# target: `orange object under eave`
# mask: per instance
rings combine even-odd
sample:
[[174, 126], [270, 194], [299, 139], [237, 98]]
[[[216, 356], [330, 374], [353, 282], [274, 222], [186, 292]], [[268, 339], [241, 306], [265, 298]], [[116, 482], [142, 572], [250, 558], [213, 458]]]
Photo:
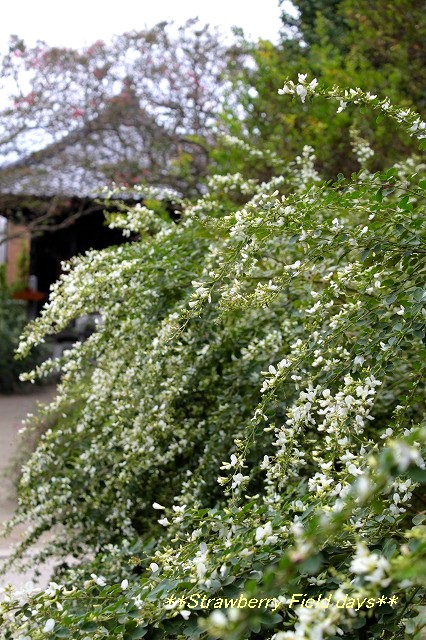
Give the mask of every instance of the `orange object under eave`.
[[23, 300], [35, 302], [39, 302], [45, 299], [46, 295], [38, 291], [28, 288], [23, 289], [13, 293], [12, 298], [18, 300]]

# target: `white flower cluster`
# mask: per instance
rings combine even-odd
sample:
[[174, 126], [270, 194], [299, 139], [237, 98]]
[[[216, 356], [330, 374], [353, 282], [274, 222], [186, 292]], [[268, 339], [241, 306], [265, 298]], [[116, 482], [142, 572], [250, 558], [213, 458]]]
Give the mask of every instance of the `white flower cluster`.
[[393, 107], [388, 98], [379, 99], [377, 95], [365, 92], [359, 87], [342, 90], [338, 87], [334, 87], [331, 89], [325, 89], [320, 87], [318, 82], [315, 78], [309, 83], [307, 83], [307, 74], [298, 74], [298, 82], [286, 81], [282, 89], [277, 91], [281, 95], [288, 94], [298, 96], [303, 103], [308, 96], [323, 95], [335, 99], [339, 104], [337, 113], [341, 113], [350, 103], [370, 106], [381, 111], [385, 114], [397, 121], [401, 125], [405, 126], [410, 135], [414, 135], [419, 139], [424, 139], [426, 136], [426, 122], [416, 113], [409, 108], [403, 109]]
[[418, 446], [410, 445], [404, 442], [395, 440], [390, 442], [390, 448], [393, 453], [396, 463], [400, 471], [406, 471], [411, 464], [417, 466], [421, 469], [426, 469], [426, 463], [422, 456]]
[[123, 213], [116, 213], [109, 216], [108, 226], [112, 229], [122, 229], [124, 237], [129, 237], [133, 234], [138, 234], [155, 231], [165, 230], [167, 226], [160, 216], [155, 211], [137, 202], [135, 206]]
[[224, 193], [230, 193], [234, 191], [239, 192], [246, 195], [250, 195], [254, 193], [258, 184], [258, 180], [245, 178], [241, 173], [221, 175], [216, 174], [209, 178], [208, 183], [208, 188], [211, 190], [218, 191], [223, 190]]
[[266, 159], [271, 164], [277, 168], [282, 168], [283, 164], [282, 158], [274, 152], [268, 149], [262, 150], [256, 147], [254, 147], [247, 142], [238, 137], [229, 135], [223, 135], [222, 140], [227, 146], [241, 150], [249, 157], [257, 160], [262, 159]]
[[211, 301], [210, 290], [209, 288], [205, 286], [205, 283], [196, 281], [192, 281], [192, 285], [195, 289], [194, 293], [192, 293], [191, 297], [188, 303], [189, 307], [193, 309], [201, 307], [203, 301], [207, 299], [209, 302]]
[[390, 513], [396, 518], [401, 514], [406, 512], [406, 507], [409, 503], [412, 497], [414, 487], [413, 482], [409, 477], [406, 481], [399, 480], [395, 481], [392, 486], [392, 501], [389, 507]]
[[418, 139], [422, 139], [426, 137], [426, 122], [421, 119], [415, 112], [410, 109], [401, 109], [393, 107], [388, 98], [378, 99], [377, 95], [362, 91], [359, 87], [355, 88], [347, 89], [342, 93], [340, 89], [336, 87], [330, 91], [326, 91], [325, 94], [338, 100], [339, 104], [338, 113], [345, 109], [349, 103], [358, 104], [369, 104], [383, 113], [394, 119], [400, 124], [406, 126], [407, 130], [411, 135], [415, 135]]
[[[331, 389], [311, 386], [300, 392], [297, 401], [287, 412], [288, 418], [284, 426], [275, 429], [276, 438], [272, 444], [277, 449], [273, 460], [266, 455], [260, 467], [265, 469], [269, 498], [279, 488], [283, 487], [290, 477], [299, 477], [308, 457], [318, 465], [318, 470], [308, 478], [307, 487], [314, 496], [327, 498], [328, 495], [333, 502], [332, 509], [337, 512], [341, 510], [345, 498], [348, 494], [352, 482], [363, 474], [363, 469], [365, 465], [366, 449], [358, 446], [353, 436], [358, 438], [365, 429], [366, 421], [372, 421], [371, 411], [377, 387], [382, 383], [372, 375], [366, 377], [362, 383], [349, 375], [344, 377], [344, 384], [342, 389], [332, 396]], [[325, 455], [314, 445], [311, 451], [306, 445], [307, 433], [324, 432], [326, 448], [331, 454]], [[360, 479], [356, 489], [360, 497], [370, 490], [370, 486], [364, 487]], [[336, 474], [336, 463], [340, 471]], [[277, 370], [272, 366], [272, 374]]]
[[357, 129], [351, 128], [350, 132], [351, 142], [351, 146], [354, 153], [361, 167], [365, 169], [368, 162], [374, 155], [374, 151], [369, 144], [367, 140], [362, 137]]
[[312, 183], [319, 182], [321, 178], [315, 167], [315, 162], [316, 156], [313, 147], [305, 145], [300, 156], [297, 156], [291, 169], [293, 170], [293, 181], [295, 184], [297, 191], [304, 192]]
[[273, 635], [271, 640], [320, 640], [337, 634], [343, 636], [343, 631], [338, 625], [342, 615], [340, 610], [331, 606], [327, 608], [318, 608], [296, 607], [295, 611], [297, 618], [293, 631], [280, 631]]
[[278, 94], [282, 95], [287, 94], [294, 95], [298, 96], [303, 103], [305, 102], [307, 96], [315, 95], [315, 90], [318, 85], [317, 79], [315, 78], [307, 84], [307, 74], [302, 74], [298, 73], [298, 82], [296, 85], [293, 81], [289, 81], [284, 84], [283, 88], [278, 90]]
[[279, 381], [281, 379], [287, 375], [286, 371], [287, 372], [291, 366], [291, 360], [284, 358], [277, 363], [276, 368], [273, 364], [269, 365], [267, 373], [268, 377], [264, 379], [260, 391], [262, 393], [269, 391], [275, 387]]
[[355, 555], [354, 555], [350, 565], [350, 571], [359, 576], [365, 581], [376, 587], [385, 587], [389, 584], [390, 580], [387, 574], [390, 568], [389, 563], [382, 555], [370, 551], [364, 543], [358, 543], [357, 546]]

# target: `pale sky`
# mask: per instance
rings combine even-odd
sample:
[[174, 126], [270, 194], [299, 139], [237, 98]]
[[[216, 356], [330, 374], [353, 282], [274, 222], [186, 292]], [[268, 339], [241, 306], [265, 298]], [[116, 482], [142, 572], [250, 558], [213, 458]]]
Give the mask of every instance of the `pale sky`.
[[180, 25], [188, 18], [199, 17], [203, 23], [207, 22], [213, 25], [220, 25], [227, 29], [235, 25], [243, 28], [246, 35], [255, 38], [263, 38], [277, 41], [278, 31], [280, 26], [278, 0], [261, 0], [261, 2], [250, 0], [151, 0], [17, 0], [7, 3], [2, 12], [0, 24], [0, 50], [4, 51], [10, 35], [15, 34], [23, 38], [28, 45], [34, 44], [37, 39], [44, 40], [51, 46], [78, 47], [89, 44], [98, 39], [109, 40], [112, 35], [152, 26], [162, 20], [173, 20]]

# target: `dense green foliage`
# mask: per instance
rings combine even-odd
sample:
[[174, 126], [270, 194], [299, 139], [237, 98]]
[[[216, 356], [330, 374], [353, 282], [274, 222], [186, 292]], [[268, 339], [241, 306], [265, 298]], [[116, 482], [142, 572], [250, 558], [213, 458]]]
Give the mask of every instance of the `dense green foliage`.
[[[134, 242], [74, 259], [52, 292], [49, 305], [22, 338], [21, 354], [80, 314], [99, 312], [102, 320], [87, 342], [75, 346], [59, 363], [48, 362], [37, 371], [40, 376], [60, 365], [63, 374], [58, 396], [49, 410], [63, 417], [48, 431], [23, 473], [16, 524], [25, 521], [32, 527], [20, 553], [46, 529], [54, 535], [47, 552], [64, 559], [73, 554], [78, 564], [61, 567], [46, 591], [6, 589], [1, 638], [45, 638], [199, 638], [299, 640], [330, 638], [421, 638], [426, 622], [423, 608], [426, 556], [424, 503], [426, 424], [424, 379], [426, 367], [426, 272], [425, 166], [416, 155], [374, 174], [365, 169], [372, 149], [354, 130], [353, 149], [358, 171], [324, 183], [316, 171], [314, 152], [307, 145], [294, 163], [284, 164], [278, 156], [240, 143], [235, 152], [281, 167], [281, 174], [265, 183], [236, 174], [212, 177], [207, 194], [194, 203], [183, 202], [181, 223], [166, 222], [141, 205], [110, 217], [110, 224], [136, 236]], [[296, 83], [287, 82], [279, 93], [284, 110], [290, 93], [301, 107], [314, 99], [340, 109], [365, 107], [424, 142], [426, 125], [413, 111], [393, 107], [388, 100], [355, 90], [328, 89], [301, 74]], [[261, 606], [243, 605], [262, 598]]]
[[[351, 128], [358, 129], [364, 139], [374, 140], [376, 155], [370, 159], [369, 168], [374, 172], [390, 166], [401, 157], [416, 151], [410, 140], [388, 122], [377, 123], [370, 112], [345, 112], [337, 116], [332, 104], [320, 102], [304, 107], [290, 103], [284, 105], [275, 92], [285, 76], [294, 77], [302, 69], [327, 85], [356, 86], [387, 97], [396, 104], [417, 109], [424, 117], [426, 108], [426, 16], [423, 4], [415, 0], [386, 0], [376, 3], [365, 0], [297, 0], [293, 3], [300, 13], [296, 20], [284, 12], [282, 38], [277, 46], [266, 40], [257, 44], [242, 43], [253, 61], [244, 68], [238, 67], [234, 74], [234, 89], [239, 95], [243, 115], [237, 119], [231, 109], [228, 115], [228, 124], [234, 134], [243, 138], [257, 149], [273, 151], [282, 159], [289, 161], [299, 154], [304, 144], [312, 145], [316, 150], [317, 164], [323, 177], [333, 179], [339, 171], [349, 174], [357, 169], [354, 157], [347, 153]], [[231, 155], [226, 151], [218, 157], [232, 171], [239, 171], [246, 175], [269, 177], [275, 174], [268, 155], [255, 163], [243, 155]]]

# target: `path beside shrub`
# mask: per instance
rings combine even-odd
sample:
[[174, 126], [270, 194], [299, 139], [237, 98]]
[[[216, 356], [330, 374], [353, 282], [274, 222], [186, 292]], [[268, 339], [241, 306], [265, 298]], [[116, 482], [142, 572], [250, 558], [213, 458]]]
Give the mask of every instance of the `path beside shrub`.
[[[26, 416], [30, 412], [35, 412], [38, 402], [47, 403], [54, 397], [55, 387], [38, 388], [32, 393], [9, 395], [0, 395], [0, 525], [9, 520], [13, 515], [17, 506], [14, 482], [16, 475], [16, 459], [18, 451], [19, 431]], [[17, 529], [8, 537], [0, 540], [0, 562], [9, 555], [12, 547], [19, 541], [22, 530]], [[0, 576], [0, 585], [10, 582], [16, 586], [20, 585], [33, 578], [33, 571], [22, 574], [18, 574], [14, 572], [9, 572], [4, 576]], [[40, 578], [41, 582], [48, 580], [49, 571], [47, 567]]]

